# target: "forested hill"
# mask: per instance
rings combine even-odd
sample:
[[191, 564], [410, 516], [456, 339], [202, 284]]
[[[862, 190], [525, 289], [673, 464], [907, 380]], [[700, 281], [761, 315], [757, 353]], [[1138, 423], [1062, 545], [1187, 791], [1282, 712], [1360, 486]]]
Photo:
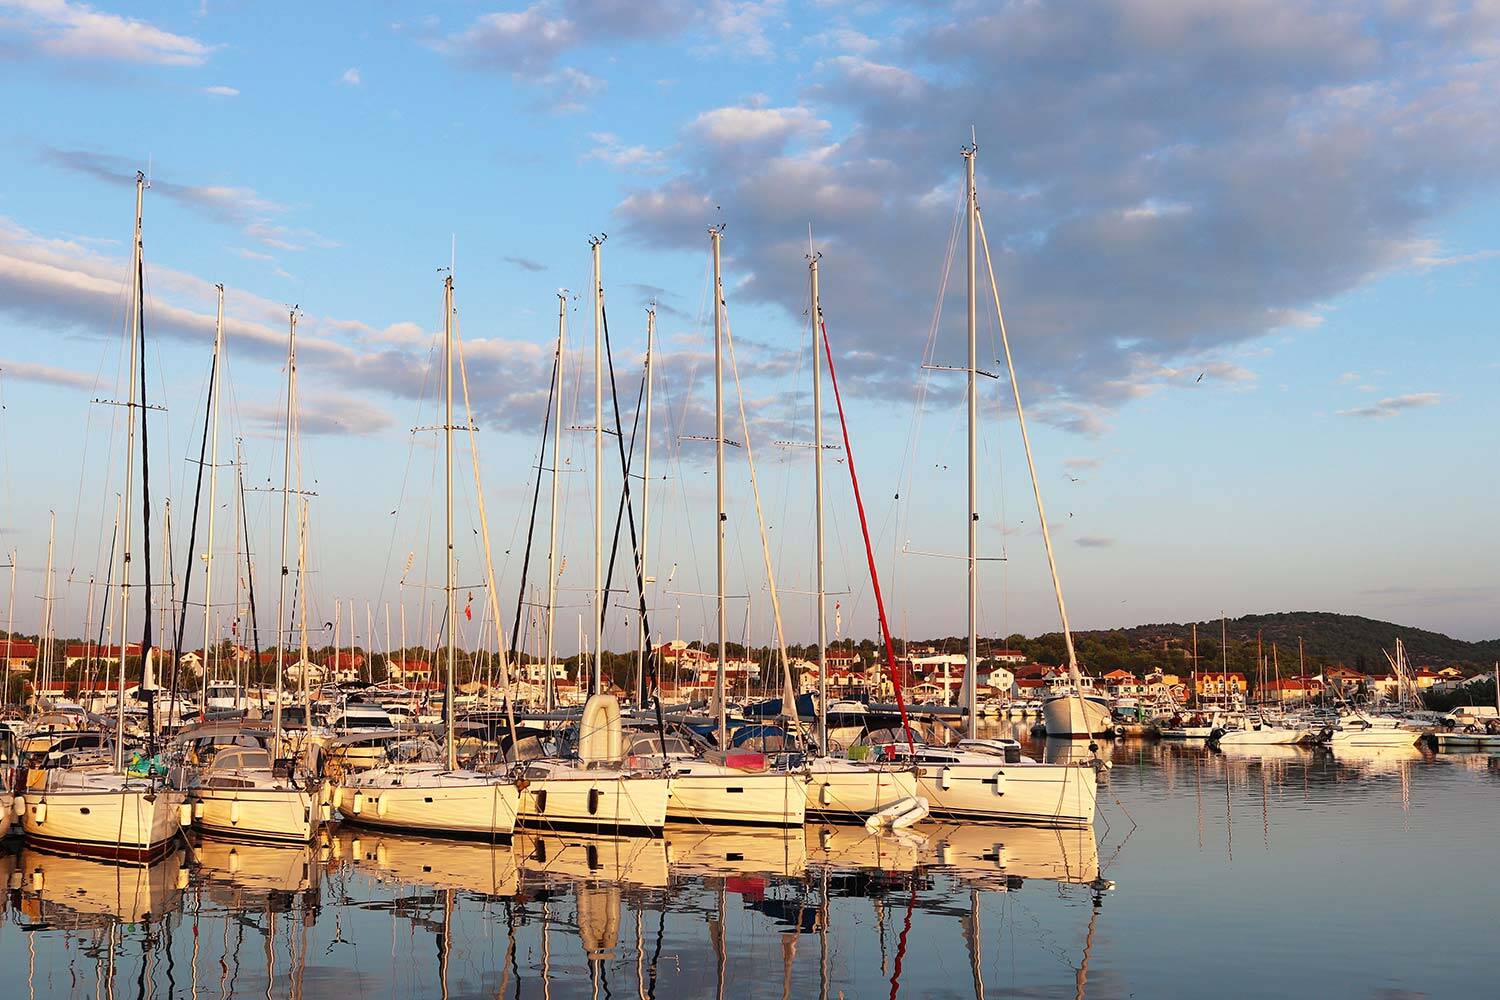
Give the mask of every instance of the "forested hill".
[[[1404, 641], [1412, 666], [1438, 668], [1454, 665], [1469, 673], [1489, 670], [1500, 657], [1500, 638], [1471, 643], [1427, 630], [1362, 617], [1326, 612], [1299, 611], [1244, 616], [1227, 621], [1230, 669], [1254, 674], [1258, 638], [1268, 660], [1276, 649], [1283, 676], [1297, 672], [1298, 640], [1302, 639], [1308, 672], [1316, 672], [1326, 666], [1343, 665], [1369, 674], [1385, 674], [1389, 669], [1383, 651], [1393, 651], [1396, 637]], [[1075, 632], [1078, 656], [1089, 672], [1097, 674], [1121, 667], [1139, 674], [1157, 667], [1190, 669], [1193, 623], [1162, 623], [1118, 629]], [[1015, 635], [1004, 640], [1006, 645], [1026, 652], [1039, 662], [1062, 663], [1065, 656], [1060, 632], [1029, 638]], [[1216, 669], [1221, 665], [1219, 620], [1197, 622], [1199, 664], [1202, 669]]]
[[[1299, 637], [1310, 669], [1339, 664], [1367, 673], [1382, 674], [1389, 670], [1383, 651], [1393, 651], [1396, 638], [1403, 640], [1409, 661], [1415, 666], [1437, 668], [1453, 665], [1470, 672], [1489, 669], [1500, 656], [1500, 638], [1471, 643], [1427, 630], [1356, 616], [1325, 612], [1299, 611], [1241, 616], [1226, 622], [1232, 669], [1243, 669], [1253, 662], [1257, 639], [1269, 657], [1273, 646], [1278, 650], [1283, 674], [1296, 671]], [[1106, 661], [1121, 655], [1132, 661], [1143, 654], [1160, 662], [1164, 657], [1180, 662], [1191, 653], [1193, 623], [1172, 623], [1078, 633], [1080, 656], [1092, 667], [1106, 667]], [[1215, 620], [1197, 623], [1200, 665], [1217, 665], [1221, 623]], [[1061, 635], [1034, 640], [1061, 647]]]

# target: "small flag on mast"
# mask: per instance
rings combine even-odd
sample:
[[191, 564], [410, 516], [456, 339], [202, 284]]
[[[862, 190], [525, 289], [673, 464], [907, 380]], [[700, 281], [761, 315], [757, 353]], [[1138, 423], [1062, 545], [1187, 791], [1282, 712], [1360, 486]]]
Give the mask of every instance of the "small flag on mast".
[[468, 596], [464, 612], [467, 620], [472, 620], [472, 611], [473, 595], [471, 591]]

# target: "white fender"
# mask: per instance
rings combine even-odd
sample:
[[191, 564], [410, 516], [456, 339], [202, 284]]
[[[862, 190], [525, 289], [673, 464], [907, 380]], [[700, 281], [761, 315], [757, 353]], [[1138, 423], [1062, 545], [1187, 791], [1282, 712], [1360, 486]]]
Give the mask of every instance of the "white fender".
[[1005, 786], [1006, 782], [1004, 770], [997, 770], [994, 775], [994, 789], [996, 797], [1005, 795]]
[[47, 812], [47, 804], [45, 800], [37, 802], [32, 808], [33, 820], [39, 826], [45, 823]]
[[179, 822], [180, 826], [185, 827], [191, 826], [193, 815], [193, 807], [186, 803], [179, 805]]
[[[204, 804], [202, 799], [197, 799], [192, 803], [191, 812], [191, 818], [194, 820], [202, 820], [204, 813]], [[187, 822], [182, 825], [189, 825]]]
[[319, 808], [320, 810], [319, 814], [322, 823], [328, 823], [332, 821], [333, 806], [327, 803], [323, 803]]
[[913, 825], [928, 816], [930, 809], [930, 803], [924, 796], [902, 800], [909, 805], [904, 811], [891, 819], [890, 824], [892, 830], [900, 830]]
[[940, 773], [939, 782], [940, 789], [946, 790], [950, 789], [952, 780], [950, 768], [944, 767]]
[[19, 819], [24, 817], [27, 806], [25, 795], [16, 795], [13, 802], [13, 807], [15, 818]]
[[387, 812], [387, 795], [382, 793], [376, 797], [376, 812], [379, 817], [385, 817]]
[[364, 800], [363, 792], [355, 791], [352, 798], [352, 803], [351, 810], [352, 814], [356, 816], [361, 815], [363, 810]]
[[240, 805], [238, 800], [231, 800], [230, 807], [229, 817], [232, 825], [237, 825], [240, 820], [240, 813], [241, 815]]
[[832, 798], [830, 791], [829, 783], [825, 781], [822, 784], [819, 791], [819, 798], [820, 804], [826, 807], [831, 804]]

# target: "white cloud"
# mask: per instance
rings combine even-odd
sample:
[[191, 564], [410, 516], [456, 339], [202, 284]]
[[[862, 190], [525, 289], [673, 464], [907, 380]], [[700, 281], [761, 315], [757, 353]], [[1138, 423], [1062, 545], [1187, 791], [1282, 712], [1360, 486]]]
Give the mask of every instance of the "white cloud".
[[46, 365], [21, 362], [0, 360], [0, 382], [10, 379], [40, 383], [73, 388], [91, 388], [94, 383], [94, 378], [84, 373]]
[[350, 67], [344, 71], [339, 80], [340, 83], [349, 86], [359, 86], [362, 82], [360, 70], [356, 67]]
[[688, 127], [690, 137], [716, 146], [759, 145], [779, 147], [792, 139], [811, 137], [827, 131], [830, 123], [817, 117], [807, 107], [723, 107], [700, 113]]
[[202, 88], [202, 93], [212, 96], [227, 97], [235, 97], [240, 95], [240, 91], [233, 87], [222, 85], [215, 85]]
[[617, 135], [607, 132], [590, 133], [589, 137], [595, 144], [594, 148], [584, 155], [584, 160], [598, 160], [618, 169], [642, 173], [658, 173], [662, 171], [666, 152], [641, 145], [627, 145]]
[[206, 61], [214, 47], [191, 37], [168, 32], [143, 20], [102, 12], [89, 5], [68, 0], [0, 0], [0, 31], [24, 35], [43, 53], [62, 58], [88, 60], [95, 59], [169, 66], [199, 66]]
[[1391, 417], [1407, 410], [1432, 406], [1440, 402], [1441, 394], [1434, 392], [1423, 392], [1385, 398], [1366, 406], [1337, 411], [1337, 415], [1370, 419]]

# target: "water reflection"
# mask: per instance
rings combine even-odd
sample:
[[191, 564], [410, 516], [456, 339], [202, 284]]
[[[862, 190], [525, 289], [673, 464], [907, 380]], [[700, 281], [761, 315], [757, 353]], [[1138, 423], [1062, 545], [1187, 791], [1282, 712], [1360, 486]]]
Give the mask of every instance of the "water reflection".
[[[56, 997], [379, 998], [418, 997], [765, 997], [1192, 995], [1221, 990], [1248, 995], [1366, 995], [1376, 987], [1444, 994], [1483, 993], [1478, 965], [1440, 957], [1483, 942], [1499, 887], [1490, 864], [1497, 758], [1430, 754], [1417, 748], [1338, 754], [1287, 746], [1224, 754], [1202, 746], [1124, 741], [1100, 743], [1098, 753], [1112, 761], [1094, 830], [923, 823], [896, 836], [874, 836], [861, 827], [812, 824], [794, 831], [671, 825], [659, 839], [528, 833], [497, 845], [335, 829], [310, 847], [276, 847], [203, 838], [148, 868], [126, 868], [20, 848], [0, 852], [8, 914], [0, 936], [0, 968], [15, 970], [7, 996]], [[1262, 982], [1224, 941], [1240, 941], [1245, 955], [1296, 955], [1296, 944], [1315, 939], [1316, 959], [1282, 961], [1280, 979]]]

